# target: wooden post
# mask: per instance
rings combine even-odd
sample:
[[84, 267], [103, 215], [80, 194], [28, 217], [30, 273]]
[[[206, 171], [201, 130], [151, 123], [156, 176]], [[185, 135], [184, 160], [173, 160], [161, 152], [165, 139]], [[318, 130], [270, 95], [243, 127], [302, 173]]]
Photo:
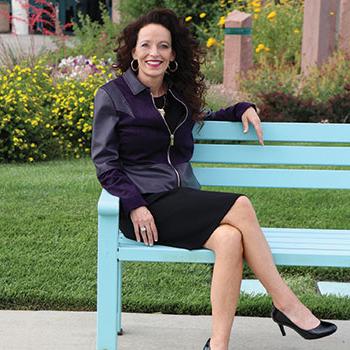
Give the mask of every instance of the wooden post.
[[0, 2], [0, 33], [9, 32], [10, 30], [10, 7], [9, 3], [6, 3]]
[[225, 23], [224, 55], [224, 72], [223, 83], [226, 91], [239, 91], [239, 76], [253, 66], [253, 51], [251, 34], [252, 20], [252, 15], [235, 10], [227, 16]]
[[339, 49], [350, 55], [350, 0], [341, 0], [340, 8], [339, 23], [339, 41], [338, 43]]
[[28, 35], [29, 33], [29, 20], [28, 16], [29, 0], [12, 0], [11, 5], [12, 3], [12, 31], [14, 34], [21, 35]]
[[304, 7], [303, 37], [302, 46], [302, 59], [301, 66], [303, 74], [307, 75], [311, 67], [321, 65], [331, 54], [335, 50], [336, 36], [336, 16], [339, 0], [305, 0]]
[[58, 36], [62, 36], [63, 34], [63, 33], [60, 21], [60, 14], [59, 5], [57, 4], [55, 4], [55, 15], [54, 19], [55, 23], [55, 34]]
[[112, 22], [115, 23], [120, 23], [120, 14], [119, 10], [120, 0], [112, 0]]

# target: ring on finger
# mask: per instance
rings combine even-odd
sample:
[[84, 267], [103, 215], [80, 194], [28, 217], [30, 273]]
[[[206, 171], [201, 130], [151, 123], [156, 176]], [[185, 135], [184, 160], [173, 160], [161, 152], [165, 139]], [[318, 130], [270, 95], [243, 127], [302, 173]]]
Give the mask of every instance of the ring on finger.
[[140, 229], [141, 233], [143, 233], [147, 232], [147, 230], [145, 226], [141, 226]]

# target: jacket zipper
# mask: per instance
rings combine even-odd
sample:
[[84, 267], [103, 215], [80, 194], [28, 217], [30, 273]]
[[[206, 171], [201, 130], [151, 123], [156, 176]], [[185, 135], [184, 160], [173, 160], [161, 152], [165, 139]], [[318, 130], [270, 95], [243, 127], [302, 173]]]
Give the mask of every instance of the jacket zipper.
[[152, 94], [151, 93], [152, 102], [155, 108], [161, 117], [165, 124], [169, 133], [170, 138], [170, 142], [167, 151], [167, 159], [169, 164], [173, 169], [177, 177], [178, 188], [181, 185], [179, 173], [178, 172], [171, 162], [170, 157], [170, 150], [171, 146], [174, 146], [174, 137], [175, 133], [180, 126], [186, 121], [188, 114], [188, 109], [186, 105], [174, 95], [172, 91], [169, 89], [170, 92], [174, 98], [182, 104], [183, 104], [186, 110], [186, 114], [184, 119], [175, 129], [173, 133], [171, 131], [165, 119], [160, 113], [157, 108], [154, 101]]

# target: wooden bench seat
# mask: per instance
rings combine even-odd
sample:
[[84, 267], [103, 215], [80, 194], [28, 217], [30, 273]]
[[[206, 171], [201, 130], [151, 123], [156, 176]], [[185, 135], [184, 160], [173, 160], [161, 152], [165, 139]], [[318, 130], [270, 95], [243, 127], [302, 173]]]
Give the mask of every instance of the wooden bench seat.
[[[266, 145], [262, 147], [256, 145], [256, 135], [252, 129], [246, 134], [242, 133], [241, 123], [215, 122], [206, 122], [201, 130], [195, 129], [194, 136], [197, 142], [192, 160], [197, 178], [203, 186], [264, 187], [277, 188], [337, 189], [350, 190], [350, 124], [263, 123], [264, 138]], [[215, 259], [214, 253], [206, 249], [189, 250], [157, 245], [152, 247], [125, 238], [119, 230], [119, 199], [102, 190], [98, 205], [98, 271], [97, 330], [97, 350], [117, 350], [117, 331], [121, 332], [122, 284], [122, 261], [208, 263], [213, 263]], [[345, 229], [263, 228], [264, 233], [271, 248], [276, 265], [350, 267], [350, 227]], [[350, 290], [350, 284], [344, 283], [331, 284], [328, 282], [321, 286], [328, 291], [336, 290], [343, 295]], [[261, 287], [253, 280], [242, 283], [243, 290], [261, 292]]]

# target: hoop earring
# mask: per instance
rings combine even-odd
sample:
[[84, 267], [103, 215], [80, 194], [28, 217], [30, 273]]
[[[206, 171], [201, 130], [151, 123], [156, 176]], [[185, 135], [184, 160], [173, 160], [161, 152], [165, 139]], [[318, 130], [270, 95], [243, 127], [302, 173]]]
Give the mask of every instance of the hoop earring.
[[[135, 72], [138, 70], [138, 63], [137, 59], [133, 59], [130, 64], [132, 70]], [[137, 63], [137, 67], [135, 69], [134, 65], [135, 61]]]
[[[168, 66], [168, 70], [172, 73], [176, 72], [178, 68], [178, 62], [177, 64], [176, 60], [172, 61], [171, 61]], [[175, 67], [173, 68], [170, 67], [170, 64], [173, 63], [175, 64]]]

